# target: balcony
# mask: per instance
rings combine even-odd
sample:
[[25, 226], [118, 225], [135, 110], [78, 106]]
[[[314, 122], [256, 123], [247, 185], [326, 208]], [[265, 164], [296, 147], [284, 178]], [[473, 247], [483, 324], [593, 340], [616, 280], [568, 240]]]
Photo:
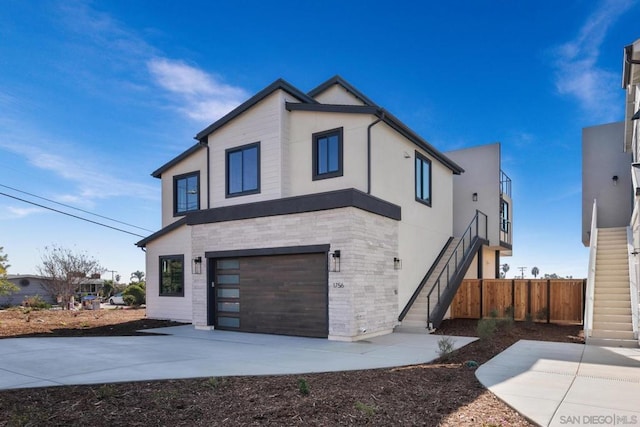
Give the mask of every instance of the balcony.
[[504, 171], [500, 170], [500, 202], [499, 225], [499, 237], [501, 246], [511, 249], [512, 245], [512, 200], [511, 198], [512, 182], [508, 175], [505, 174]]

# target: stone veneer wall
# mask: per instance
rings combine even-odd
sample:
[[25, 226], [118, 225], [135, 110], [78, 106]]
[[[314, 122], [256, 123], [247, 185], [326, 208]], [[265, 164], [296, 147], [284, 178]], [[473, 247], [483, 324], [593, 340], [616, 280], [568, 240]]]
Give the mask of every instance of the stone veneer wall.
[[[339, 340], [354, 340], [390, 332], [397, 323], [398, 307], [398, 275], [392, 260], [398, 255], [398, 222], [394, 220], [351, 207], [330, 210], [198, 225], [191, 226], [193, 256], [203, 256], [208, 251], [217, 251], [329, 244], [331, 252], [341, 250], [340, 271], [332, 271], [333, 263], [329, 255], [328, 295], [329, 299], [329, 338]], [[207, 304], [206, 273], [203, 267], [203, 274], [193, 276], [193, 323], [198, 327], [207, 326]]]

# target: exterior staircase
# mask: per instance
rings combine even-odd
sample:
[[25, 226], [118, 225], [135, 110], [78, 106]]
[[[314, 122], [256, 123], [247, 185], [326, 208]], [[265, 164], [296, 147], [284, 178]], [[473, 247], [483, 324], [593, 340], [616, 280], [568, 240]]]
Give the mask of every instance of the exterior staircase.
[[586, 344], [593, 345], [620, 347], [638, 347], [638, 340], [634, 337], [631, 306], [627, 240], [626, 228], [620, 227], [618, 228], [598, 228], [593, 306], [593, 321], [591, 337], [587, 337]]
[[453, 254], [456, 247], [461, 238], [451, 238], [441, 255], [436, 262], [435, 267], [433, 267], [433, 271], [430, 275], [421, 291], [416, 298], [414, 302], [402, 321], [402, 325], [395, 329], [401, 331], [423, 331], [428, 328], [427, 321], [428, 317], [427, 306], [427, 295], [429, 291], [434, 285], [438, 277], [446, 267], [448, 261]]

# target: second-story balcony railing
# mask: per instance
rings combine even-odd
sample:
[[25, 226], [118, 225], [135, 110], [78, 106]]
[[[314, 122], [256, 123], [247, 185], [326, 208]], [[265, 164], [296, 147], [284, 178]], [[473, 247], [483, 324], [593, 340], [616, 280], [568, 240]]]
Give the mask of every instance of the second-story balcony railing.
[[505, 174], [504, 171], [500, 170], [500, 190], [501, 194], [506, 195], [510, 198], [511, 198], [511, 190], [512, 182], [508, 175]]

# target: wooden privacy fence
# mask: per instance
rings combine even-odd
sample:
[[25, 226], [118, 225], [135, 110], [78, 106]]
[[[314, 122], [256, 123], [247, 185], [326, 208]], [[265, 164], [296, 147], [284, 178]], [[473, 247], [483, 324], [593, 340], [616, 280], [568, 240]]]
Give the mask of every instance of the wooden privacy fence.
[[498, 317], [504, 317], [513, 308], [513, 316], [515, 320], [526, 320], [529, 313], [533, 321], [552, 323], [559, 323], [582, 324], [584, 311], [586, 280], [580, 279], [477, 279], [464, 279], [452, 302], [450, 312], [451, 318], [466, 318], [477, 319], [490, 316], [494, 309]]

